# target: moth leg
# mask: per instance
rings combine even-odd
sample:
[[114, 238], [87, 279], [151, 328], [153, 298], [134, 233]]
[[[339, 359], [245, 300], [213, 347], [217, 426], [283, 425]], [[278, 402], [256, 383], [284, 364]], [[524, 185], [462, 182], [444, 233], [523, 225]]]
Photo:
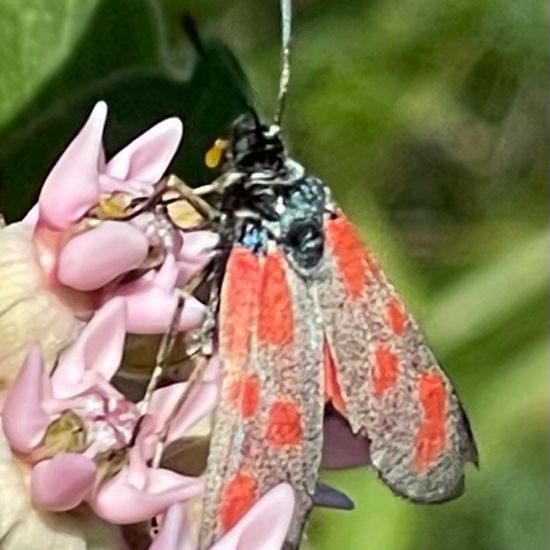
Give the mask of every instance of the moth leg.
[[160, 379], [167, 366], [168, 360], [172, 352], [175, 343], [177, 332], [177, 328], [185, 302], [183, 296], [179, 296], [168, 330], [163, 336], [157, 354], [154, 368], [143, 398], [139, 405], [141, 415], [146, 413], [150, 403], [152, 395], [157, 386]]
[[315, 488], [315, 492], [313, 496], [313, 502], [315, 506], [320, 507], [342, 510], [353, 510], [355, 506], [354, 502], [344, 493], [324, 483], [318, 482]]
[[[187, 400], [193, 390], [202, 378], [203, 375], [209, 363], [209, 357], [204, 355], [203, 354], [202, 360], [192, 372], [187, 382], [187, 384], [174, 409], [176, 412], [180, 410]], [[171, 421], [169, 420], [161, 433], [155, 449], [155, 453], [152, 462], [152, 468], [159, 468], [161, 463], [166, 440], [171, 427]]]
[[155, 184], [153, 192], [149, 196], [133, 198], [130, 194], [118, 191], [113, 192], [106, 198], [100, 200], [98, 205], [93, 207], [86, 215], [92, 220], [106, 220], [129, 221], [143, 213], [154, 210], [161, 201], [167, 189], [167, 180], [164, 178]]
[[193, 189], [194, 193], [199, 196], [209, 195], [211, 194], [218, 193], [222, 191], [223, 187], [224, 176], [220, 176], [220, 177], [216, 179], [212, 182], [199, 187]]
[[220, 216], [220, 212], [214, 208], [206, 201], [199, 196], [194, 189], [190, 187], [182, 180], [178, 176], [171, 174], [167, 179], [166, 185], [168, 190], [173, 190], [177, 191], [181, 198], [188, 202], [205, 218], [210, 221], [218, 219]]
[[[215, 282], [216, 269], [211, 269], [206, 275], [203, 280], [204, 284], [212, 283], [210, 301], [210, 306], [207, 310], [206, 317], [201, 327], [200, 335], [198, 344], [192, 353], [196, 355], [200, 354], [202, 359], [192, 371], [187, 381], [187, 384], [174, 409], [176, 411], [180, 410], [187, 400], [197, 384], [200, 382], [213, 354], [213, 343], [214, 333], [216, 326], [216, 313], [218, 298], [217, 286]], [[152, 463], [154, 467], [159, 467], [161, 462], [163, 452], [165, 445], [165, 441], [171, 426], [169, 421], [164, 428], [157, 445]]]

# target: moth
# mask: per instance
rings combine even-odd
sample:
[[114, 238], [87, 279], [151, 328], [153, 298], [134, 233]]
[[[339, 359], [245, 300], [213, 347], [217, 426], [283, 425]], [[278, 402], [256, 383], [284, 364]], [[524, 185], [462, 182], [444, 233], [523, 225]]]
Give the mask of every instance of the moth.
[[324, 415], [327, 404], [346, 420], [351, 431], [368, 441], [372, 466], [391, 491], [412, 501], [434, 503], [453, 499], [463, 492], [465, 462], [477, 463], [477, 450], [465, 412], [451, 384], [425, 340], [413, 318], [348, 219], [331, 197], [330, 189], [287, 154], [277, 126], [263, 126], [251, 112], [238, 118], [226, 147], [226, 164], [222, 189], [211, 195], [209, 201], [220, 214], [213, 227], [221, 235], [222, 251], [216, 265], [217, 338], [223, 376], [220, 402], [216, 412], [206, 475], [206, 491], [201, 531], [201, 547], [206, 548], [235, 524], [262, 494], [282, 481], [292, 484], [298, 500], [286, 547], [297, 548], [304, 524], [313, 504], [322, 452]]
[[[270, 126], [262, 124], [252, 109], [235, 120], [230, 137], [208, 153], [211, 164], [223, 163], [223, 175], [196, 198], [211, 215], [210, 227], [220, 235], [221, 250], [212, 267], [213, 279], [210, 301], [222, 371], [220, 402], [216, 410], [206, 474], [206, 487], [200, 534], [200, 548], [207, 548], [232, 527], [265, 492], [281, 482], [289, 482], [295, 491], [297, 504], [285, 548], [298, 548], [305, 522], [314, 503], [322, 457], [324, 416], [327, 406], [343, 418], [348, 429], [369, 446], [370, 462], [383, 482], [397, 495], [421, 503], [435, 503], [453, 499], [463, 492], [465, 462], [477, 463], [477, 450], [466, 414], [451, 384], [402, 301], [349, 220], [333, 200], [329, 187], [286, 153], [278, 121]], [[283, 0], [283, 69], [280, 92], [280, 106], [288, 83], [289, 5]]]

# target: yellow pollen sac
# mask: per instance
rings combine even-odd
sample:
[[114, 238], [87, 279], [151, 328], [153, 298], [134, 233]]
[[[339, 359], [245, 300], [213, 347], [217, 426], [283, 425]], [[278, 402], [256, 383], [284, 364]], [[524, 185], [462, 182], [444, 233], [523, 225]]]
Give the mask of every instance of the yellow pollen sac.
[[60, 417], [52, 422], [48, 427], [41, 444], [32, 454], [33, 461], [38, 461], [52, 457], [61, 452], [82, 452], [86, 449], [87, 443], [86, 431], [81, 417], [72, 411], [68, 410], [62, 413]]
[[131, 196], [125, 193], [116, 193], [100, 199], [98, 205], [96, 213], [102, 218], [108, 218], [110, 219], [124, 216], [131, 201]]
[[204, 160], [207, 167], [212, 169], [217, 167], [220, 163], [224, 152], [227, 146], [227, 142], [221, 139], [217, 139], [212, 147], [206, 152]]
[[102, 483], [106, 482], [120, 472], [126, 463], [127, 463], [128, 453], [126, 449], [117, 449], [115, 450], [110, 450], [100, 453], [94, 457], [94, 461], [97, 467], [96, 483], [98, 486]]

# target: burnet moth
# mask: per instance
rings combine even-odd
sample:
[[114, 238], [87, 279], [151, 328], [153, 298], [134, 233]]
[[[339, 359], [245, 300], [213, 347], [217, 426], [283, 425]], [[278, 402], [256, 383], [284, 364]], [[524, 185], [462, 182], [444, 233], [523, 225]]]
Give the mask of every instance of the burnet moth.
[[273, 126], [263, 125], [252, 110], [235, 120], [229, 140], [218, 141], [206, 156], [209, 165], [223, 164], [223, 175], [212, 183], [189, 194], [189, 201], [210, 220], [210, 227], [219, 233], [222, 251], [214, 261], [210, 304], [223, 375], [220, 400], [215, 416], [206, 475], [206, 491], [200, 531], [200, 548], [207, 548], [235, 524], [264, 492], [284, 481], [291, 484], [298, 500], [285, 548], [298, 548], [307, 517], [321, 489], [327, 502], [334, 498], [337, 506], [346, 507], [346, 497], [317, 483], [322, 458], [324, 414], [328, 406], [344, 419], [349, 430], [368, 445], [371, 463], [383, 482], [396, 494], [421, 503], [435, 503], [453, 499], [463, 492], [465, 462], [477, 463], [477, 449], [464, 411], [452, 385], [395, 290], [338, 205], [332, 199], [329, 187], [289, 156], [282, 141], [279, 124], [289, 76], [290, 0], [282, 0], [283, 41], [281, 78], [278, 109]]

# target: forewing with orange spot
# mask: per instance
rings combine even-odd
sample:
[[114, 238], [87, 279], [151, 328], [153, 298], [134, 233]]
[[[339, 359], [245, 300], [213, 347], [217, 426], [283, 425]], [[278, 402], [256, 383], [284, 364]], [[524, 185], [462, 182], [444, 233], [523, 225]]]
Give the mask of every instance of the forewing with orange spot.
[[316, 284], [318, 299], [323, 318], [329, 357], [325, 357], [325, 376], [327, 380], [327, 397], [350, 424], [353, 432], [362, 434], [369, 439], [371, 460], [383, 480], [396, 493], [416, 501], [437, 502], [457, 497], [463, 490], [464, 464], [468, 461], [477, 462], [477, 451], [465, 414], [449, 380], [426, 343], [415, 321], [406, 311], [401, 300], [372, 257], [366, 250], [348, 220], [340, 213], [325, 223], [327, 275]]
[[321, 457], [324, 402], [322, 365], [323, 341], [321, 326], [313, 314], [314, 304], [306, 283], [294, 273], [279, 250], [274, 245], [266, 255], [257, 255], [236, 244], [229, 257], [221, 292], [219, 338], [223, 375], [221, 401], [216, 412], [209, 462], [201, 540], [201, 547], [208, 547], [236, 523], [257, 500], [270, 489], [281, 482], [289, 482], [294, 488], [297, 500], [295, 517], [287, 539], [298, 544], [304, 519], [310, 509]]

